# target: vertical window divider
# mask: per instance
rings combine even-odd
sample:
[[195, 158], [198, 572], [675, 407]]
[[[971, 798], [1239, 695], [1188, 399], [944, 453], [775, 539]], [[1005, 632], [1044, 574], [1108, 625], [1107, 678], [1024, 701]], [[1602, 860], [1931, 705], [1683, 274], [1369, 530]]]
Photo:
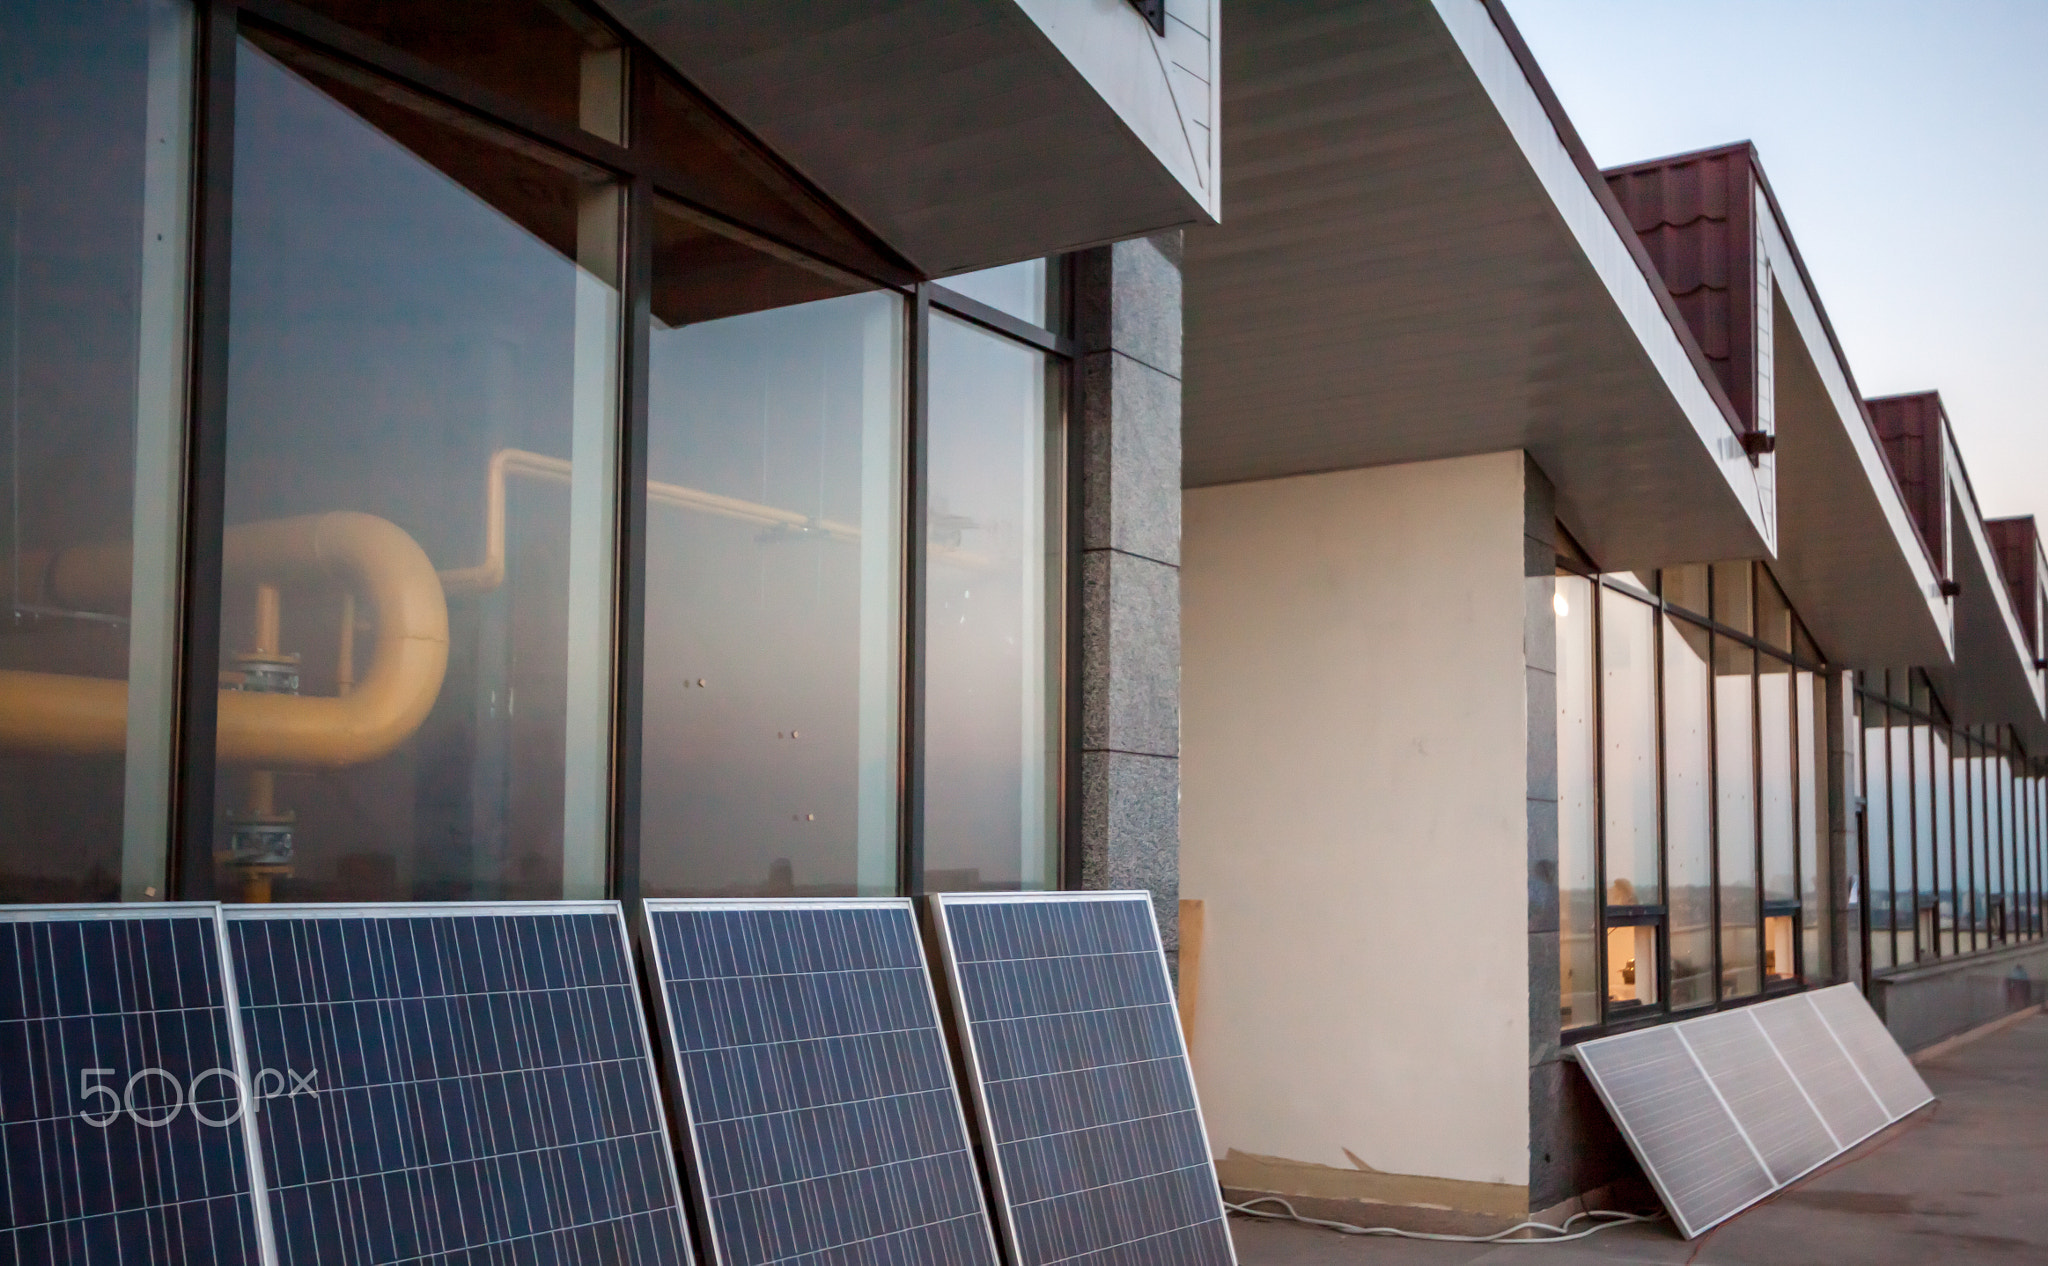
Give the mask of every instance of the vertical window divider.
[[1659, 1009], [1667, 1013], [1673, 1010], [1671, 990], [1672, 976], [1670, 969], [1674, 951], [1668, 820], [1667, 772], [1668, 752], [1665, 730], [1668, 719], [1665, 644], [1668, 620], [1660, 578], [1653, 608], [1653, 632], [1651, 650], [1656, 721], [1654, 727], [1656, 816], [1660, 906], [1663, 911], [1658, 931], [1657, 970]]
[[915, 898], [925, 891], [924, 783], [926, 698], [928, 533], [930, 397], [931, 286], [921, 282], [915, 287], [908, 317], [905, 464], [902, 668], [901, 675], [902, 709], [900, 732], [899, 891]]
[[[621, 351], [621, 435], [618, 450], [618, 493], [614, 596], [614, 697], [608, 887], [614, 897], [627, 903], [634, 928], [641, 926], [636, 912], [644, 896], [641, 860], [642, 777], [649, 458], [649, 401], [653, 195], [652, 181], [643, 173], [626, 182]], [[627, 142], [636, 144], [646, 75], [636, 74], [638, 56], [628, 57]]]
[[1756, 565], [1751, 564], [1751, 627], [1757, 643], [1749, 649], [1751, 688], [1751, 758], [1753, 837], [1753, 913], [1751, 936], [1754, 946], [1754, 968], [1757, 978], [1756, 995], [1760, 996], [1768, 990], [1768, 976], [1765, 968], [1767, 947], [1765, 932], [1768, 883], [1763, 775], [1763, 702], [1761, 692], [1762, 669], [1765, 653], [1762, 640], [1761, 587]]
[[225, 485], [235, 101], [238, 29], [237, 11], [231, 0], [203, 0], [199, 13], [194, 113], [195, 165], [185, 489], [171, 801], [171, 835], [167, 879], [172, 899], [201, 900], [214, 896], [215, 758], [217, 736]]
[[[1707, 715], [1707, 798], [1709, 827], [1708, 870], [1712, 975], [1711, 982], [1713, 1005], [1718, 1008], [1723, 1002], [1724, 978], [1721, 855], [1720, 773], [1718, 660], [1720, 632], [1714, 630], [1708, 638], [1707, 670], [1708, 674]], [[1714, 598], [1718, 582], [1713, 568], [1707, 568], [1707, 606], [1710, 617], [1716, 610]]]
[[1588, 586], [1591, 651], [1591, 723], [1593, 734], [1593, 869], [1595, 885], [1593, 908], [1596, 1008], [1602, 1026], [1609, 1022], [1610, 1002], [1608, 984], [1607, 918], [1606, 805], [1604, 710], [1604, 600], [1602, 583], [1596, 572]]
[[[1061, 555], [1065, 566], [1062, 629], [1063, 661], [1060, 686], [1062, 693], [1059, 750], [1062, 754], [1059, 808], [1060, 837], [1058, 841], [1057, 885], [1064, 890], [1083, 887], [1082, 828], [1083, 801], [1082, 710], [1083, 559], [1085, 514], [1085, 443], [1080, 431], [1084, 416], [1084, 372], [1078, 347], [1064, 361], [1064, 539]], [[1073, 255], [1062, 255], [1051, 264], [1059, 270], [1060, 332], [1071, 341], [1077, 327], [1076, 270]]]

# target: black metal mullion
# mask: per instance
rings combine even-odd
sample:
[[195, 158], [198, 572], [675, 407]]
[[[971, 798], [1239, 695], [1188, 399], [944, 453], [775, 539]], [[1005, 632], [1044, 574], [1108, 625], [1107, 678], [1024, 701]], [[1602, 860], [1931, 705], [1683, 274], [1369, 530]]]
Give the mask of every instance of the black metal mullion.
[[[614, 626], [615, 665], [610, 816], [611, 889], [613, 896], [635, 907], [645, 897], [641, 845], [645, 693], [647, 552], [650, 340], [653, 269], [652, 220], [654, 214], [652, 184], [643, 177], [632, 180], [625, 188], [622, 357], [615, 551]], [[637, 105], [641, 97], [636, 64], [628, 63], [628, 101]], [[634, 109], [628, 123], [637, 122], [640, 112]]]
[[[1763, 657], [1752, 648], [1750, 673], [1752, 693], [1751, 726], [1752, 747], [1751, 776], [1753, 831], [1753, 919], [1754, 967], [1758, 976], [1756, 992], [1762, 994], [1769, 987], [1765, 967], [1766, 939], [1765, 935], [1767, 875], [1763, 785], [1761, 670]], [[1753, 563], [1750, 587], [1752, 620], [1756, 620], [1760, 588], [1755, 582]]]
[[909, 309], [905, 443], [905, 531], [903, 569], [902, 691], [898, 890], [916, 897], [925, 893], [925, 839], [924, 828], [928, 546], [931, 304], [929, 283], [916, 286]]
[[1596, 579], [1589, 587], [1590, 654], [1591, 722], [1593, 735], [1592, 808], [1595, 889], [1593, 906], [1594, 928], [1596, 1012], [1600, 1026], [1608, 1024], [1611, 1009], [1607, 981], [1606, 854], [1606, 799], [1604, 721], [1604, 599], [1601, 583]]
[[929, 285], [932, 306], [964, 320], [1053, 354], [1070, 359], [1076, 356], [1076, 346], [1070, 339], [936, 283]]
[[167, 880], [173, 898], [190, 900], [214, 897], [215, 794], [224, 522], [235, 95], [238, 27], [234, 7], [225, 0], [212, 0], [199, 10], [195, 103], [196, 165], [183, 522], [171, 816], [172, 834]]
[[1660, 1009], [1668, 1012], [1673, 1009], [1671, 966], [1675, 951], [1672, 920], [1672, 897], [1669, 848], [1667, 783], [1668, 747], [1665, 734], [1668, 707], [1664, 640], [1667, 632], [1662, 610], [1653, 607], [1652, 667], [1655, 720], [1652, 738], [1655, 748], [1655, 775], [1657, 847], [1659, 867], [1659, 896], [1663, 913], [1660, 923], [1656, 969], [1658, 974]]

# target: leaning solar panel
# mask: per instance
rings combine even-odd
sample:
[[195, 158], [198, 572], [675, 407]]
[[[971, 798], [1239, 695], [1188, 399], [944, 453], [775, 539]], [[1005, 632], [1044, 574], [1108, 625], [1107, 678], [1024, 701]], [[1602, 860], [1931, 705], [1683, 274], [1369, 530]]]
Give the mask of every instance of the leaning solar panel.
[[989, 1156], [1011, 1260], [1018, 1266], [1084, 1261], [1092, 1266], [1205, 1266], [1236, 1261], [1150, 898], [1141, 893], [950, 894], [932, 898], [950, 989], [973, 1083], [985, 1155]]
[[225, 913], [243, 1028], [258, 1091], [258, 1128], [280, 1265], [479, 1262], [651, 1266], [690, 1261], [682, 1205], [623, 919], [615, 902], [502, 905], [230, 906]]
[[155, 904], [0, 909], [0, 1200], [0, 1259], [10, 1263], [157, 1266], [196, 1262], [255, 1266], [264, 1260], [261, 1211], [253, 1198], [249, 1136], [216, 906]]
[[902, 898], [788, 902], [650, 900], [646, 915], [670, 1058], [687, 1119], [694, 1182], [708, 1253], [722, 1266], [774, 1263], [995, 1266], [995, 1243], [912, 905]]

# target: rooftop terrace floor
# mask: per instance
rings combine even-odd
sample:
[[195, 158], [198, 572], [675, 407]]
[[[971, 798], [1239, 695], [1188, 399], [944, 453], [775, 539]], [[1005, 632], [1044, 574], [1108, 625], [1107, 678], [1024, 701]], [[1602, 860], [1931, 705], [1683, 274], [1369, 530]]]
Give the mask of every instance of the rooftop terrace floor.
[[1345, 1236], [1322, 1229], [1232, 1218], [1241, 1266], [1349, 1266], [1379, 1263], [1410, 1266], [1516, 1263], [1714, 1263], [1765, 1266], [1960, 1265], [2048, 1262], [2048, 1016], [2038, 1015], [1923, 1061], [1921, 1071], [1939, 1099], [1815, 1174], [1689, 1243], [1667, 1222], [1613, 1228], [1585, 1240], [1555, 1245], [1463, 1245]]

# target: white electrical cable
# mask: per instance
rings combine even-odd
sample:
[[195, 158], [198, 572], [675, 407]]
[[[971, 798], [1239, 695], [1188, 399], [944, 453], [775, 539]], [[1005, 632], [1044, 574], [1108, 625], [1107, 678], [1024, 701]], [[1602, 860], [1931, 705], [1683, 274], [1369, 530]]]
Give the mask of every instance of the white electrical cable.
[[[1286, 1199], [1274, 1195], [1237, 1204], [1225, 1203], [1226, 1208], [1241, 1215], [1272, 1220], [1287, 1220], [1326, 1228], [1350, 1235], [1373, 1235], [1458, 1243], [1540, 1244], [1582, 1239], [1613, 1226], [1660, 1221], [1665, 1217], [1663, 1213], [1644, 1215], [1606, 1210], [1581, 1212], [1567, 1217], [1562, 1225], [1526, 1221], [1492, 1234], [1483, 1236], [1420, 1232], [1391, 1227], [1363, 1227], [1348, 1223], [1300, 1215]], [[1596, 1225], [1574, 1232], [1570, 1228], [1582, 1219], [1596, 1220]], [[1285, 1212], [1272, 1212], [1252, 1206], [1278, 1204]], [[1510, 1238], [1525, 1230], [1541, 1232], [1538, 1236], [1527, 1238]]]

